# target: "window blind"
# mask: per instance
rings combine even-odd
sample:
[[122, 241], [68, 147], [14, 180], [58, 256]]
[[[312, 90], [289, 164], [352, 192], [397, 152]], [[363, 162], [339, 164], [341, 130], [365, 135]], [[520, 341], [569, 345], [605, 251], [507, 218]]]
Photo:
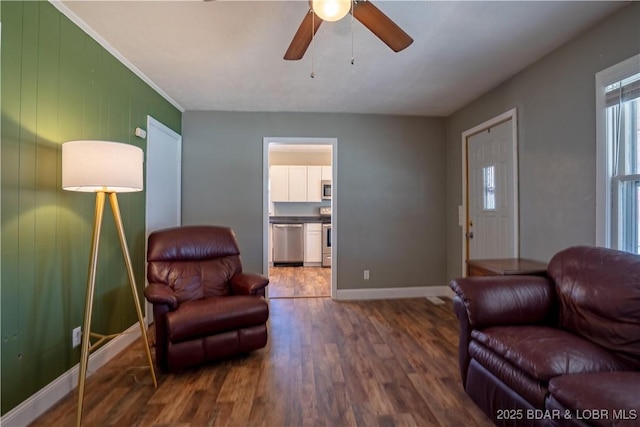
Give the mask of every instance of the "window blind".
[[640, 75], [636, 75], [639, 79], [634, 80], [627, 83], [623, 81], [607, 87], [605, 94], [605, 102], [607, 108], [625, 102], [635, 99], [640, 98]]

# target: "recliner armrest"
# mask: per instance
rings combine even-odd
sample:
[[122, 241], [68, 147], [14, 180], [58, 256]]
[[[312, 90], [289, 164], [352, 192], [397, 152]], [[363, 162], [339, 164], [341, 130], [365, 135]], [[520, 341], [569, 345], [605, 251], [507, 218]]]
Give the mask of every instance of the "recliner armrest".
[[178, 306], [178, 301], [176, 295], [170, 287], [163, 284], [157, 283], [151, 283], [144, 289], [144, 294], [147, 300], [153, 304], [164, 304], [168, 306], [170, 310], [175, 310]]
[[493, 276], [458, 278], [451, 281], [450, 286], [465, 307], [470, 328], [475, 329], [501, 325], [527, 324], [546, 323], [553, 317], [552, 313], [556, 303], [555, 291], [553, 282], [546, 277], [538, 276], [515, 276]]
[[236, 295], [254, 295], [261, 294], [261, 291], [270, 283], [268, 278], [259, 274], [251, 273], [240, 273], [231, 278], [230, 282], [232, 293]]

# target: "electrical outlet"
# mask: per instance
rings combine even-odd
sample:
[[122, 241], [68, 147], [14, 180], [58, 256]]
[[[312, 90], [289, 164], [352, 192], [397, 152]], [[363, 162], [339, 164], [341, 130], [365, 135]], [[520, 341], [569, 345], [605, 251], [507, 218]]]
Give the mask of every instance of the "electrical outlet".
[[82, 331], [80, 325], [72, 330], [72, 347], [77, 347], [81, 345]]
[[370, 275], [370, 271], [368, 270], [364, 270], [364, 276], [363, 274], [364, 280], [369, 280]]

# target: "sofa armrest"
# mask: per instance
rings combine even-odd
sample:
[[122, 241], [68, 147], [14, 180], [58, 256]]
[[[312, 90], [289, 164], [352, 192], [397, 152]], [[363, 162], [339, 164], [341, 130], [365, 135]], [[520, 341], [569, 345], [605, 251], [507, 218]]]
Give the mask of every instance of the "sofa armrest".
[[462, 278], [452, 280], [450, 286], [456, 294], [453, 300], [453, 309], [459, 321], [459, 340], [458, 353], [460, 374], [463, 386], [466, 389], [467, 373], [471, 359], [468, 350], [472, 330], [492, 326], [512, 324], [542, 323], [551, 319], [555, 300], [554, 285], [547, 277], [533, 276], [486, 276]]
[[264, 296], [264, 289], [268, 284], [270, 280], [266, 277], [258, 274], [250, 273], [240, 273], [232, 277], [230, 282], [232, 293], [236, 295], [260, 295]]
[[546, 323], [551, 319], [556, 297], [553, 282], [546, 277], [538, 276], [491, 276], [459, 278], [451, 281], [450, 286], [459, 298], [465, 309], [469, 325], [473, 329], [502, 325], [527, 324]]
[[146, 299], [153, 304], [163, 304], [168, 306], [170, 310], [175, 310], [178, 306], [178, 301], [176, 295], [170, 287], [163, 284], [157, 283], [151, 283], [144, 289], [144, 294]]

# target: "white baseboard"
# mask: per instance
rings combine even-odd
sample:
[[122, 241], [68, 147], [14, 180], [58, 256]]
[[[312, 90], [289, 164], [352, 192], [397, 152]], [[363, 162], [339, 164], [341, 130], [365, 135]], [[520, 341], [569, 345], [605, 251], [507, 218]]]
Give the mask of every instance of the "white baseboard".
[[432, 296], [453, 298], [454, 292], [447, 286], [426, 286], [424, 287], [385, 288], [350, 289], [337, 290], [336, 300], [361, 300], [384, 299], [411, 298], [429, 297]]
[[[16, 427], [28, 425], [77, 387], [79, 372], [79, 364], [76, 365], [0, 418], [0, 425], [4, 427]], [[87, 373], [88, 377], [140, 337], [140, 328], [137, 322], [123, 333], [106, 344], [90, 356]]]

